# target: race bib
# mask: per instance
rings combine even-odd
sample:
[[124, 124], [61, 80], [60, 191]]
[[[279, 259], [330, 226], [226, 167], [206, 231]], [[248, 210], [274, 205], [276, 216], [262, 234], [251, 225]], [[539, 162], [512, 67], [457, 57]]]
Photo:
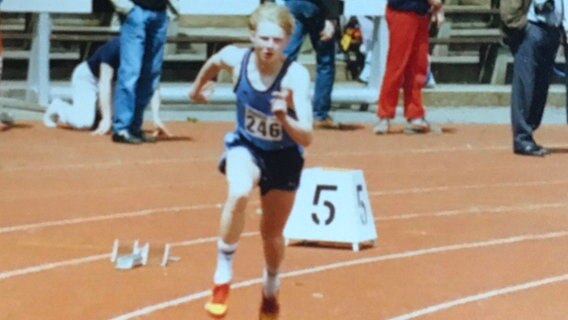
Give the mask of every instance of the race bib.
[[253, 136], [264, 140], [271, 141], [278, 141], [282, 140], [282, 127], [275, 116], [268, 116], [246, 105], [245, 118], [245, 124], [247, 132]]

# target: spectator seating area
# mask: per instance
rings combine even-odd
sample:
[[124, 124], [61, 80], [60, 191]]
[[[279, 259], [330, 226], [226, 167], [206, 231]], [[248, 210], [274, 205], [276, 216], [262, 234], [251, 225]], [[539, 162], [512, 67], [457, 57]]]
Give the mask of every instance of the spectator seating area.
[[[512, 60], [506, 49], [501, 49], [500, 40], [498, 10], [487, 3], [472, 5], [453, 4], [449, 0], [446, 9], [447, 21], [440, 30], [431, 30], [432, 62], [434, 73], [439, 83], [506, 83], [507, 65]], [[199, 66], [207, 56], [227, 43], [236, 42], [246, 43], [249, 39], [246, 27], [246, 17], [240, 16], [219, 17], [209, 16], [181, 16], [170, 28], [164, 67], [164, 80], [169, 81], [186, 81], [191, 79]], [[100, 44], [119, 32], [119, 24], [116, 15], [108, 11], [89, 15], [57, 14], [52, 15], [53, 22], [51, 63], [52, 67], [52, 79], [65, 79], [68, 75], [71, 66], [88, 56]], [[20, 79], [25, 77], [26, 61], [32, 35], [31, 30], [33, 15], [2, 13], [2, 26], [5, 42], [5, 78], [10, 79]], [[341, 72], [345, 67], [343, 61], [338, 60], [337, 81], [347, 81], [347, 72]], [[301, 59], [313, 70], [314, 58]], [[184, 70], [182, 75], [178, 70]]]
[[[450, 0], [446, 2], [446, 22], [439, 30], [431, 29], [431, 66], [438, 84], [510, 84], [512, 57], [508, 49], [502, 45], [499, 27], [499, 15], [496, 0]], [[236, 42], [245, 45], [249, 41], [246, 16], [182, 16], [170, 26], [164, 65], [163, 82], [191, 82], [200, 66], [209, 55], [228, 43]], [[51, 80], [68, 80], [73, 67], [90, 54], [102, 43], [119, 32], [119, 24], [117, 16], [111, 12], [102, 12], [88, 15], [76, 14], [52, 14], [51, 54], [50, 58]], [[1, 26], [4, 37], [5, 50], [4, 55], [4, 80], [25, 80], [26, 76], [34, 15], [30, 14], [1, 13]], [[344, 61], [338, 58], [336, 82], [352, 81]], [[315, 61], [308, 47], [299, 59], [315, 74]], [[559, 64], [564, 64], [564, 55], [560, 51], [557, 60]]]
[[[248, 41], [248, 34], [242, 22], [247, 22], [241, 16], [227, 19], [218, 19], [206, 16], [183, 16], [180, 20], [170, 24], [167, 49], [165, 59], [165, 79], [169, 81], [189, 81], [207, 56], [227, 43]], [[51, 38], [51, 50], [50, 61], [52, 72], [52, 79], [67, 79], [72, 69], [77, 63], [90, 55], [98, 46], [114, 36], [118, 35], [119, 27], [117, 16], [111, 13], [95, 13], [90, 15], [72, 14], [52, 14], [53, 24]], [[31, 14], [22, 14], [2, 13], [2, 28], [5, 49], [4, 56], [5, 65], [3, 78], [17, 80], [25, 78], [32, 35], [31, 26], [35, 17]], [[168, 67], [176, 73], [170, 76]], [[183, 26], [179, 27], [184, 21], [192, 21]], [[180, 74], [179, 69], [189, 72]], [[179, 67], [180, 62], [184, 67]], [[225, 24], [219, 25], [220, 21]]]
[[[499, 0], [448, 0], [446, 4], [446, 23], [438, 30], [433, 30], [431, 39], [432, 53], [431, 59], [436, 79], [439, 83], [462, 83], [503, 84], [510, 83], [513, 58], [508, 48], [502, 42], [498, 4]], [[563, 65], [565, 60], [562, 47], [558, 52], [557, 63]]]

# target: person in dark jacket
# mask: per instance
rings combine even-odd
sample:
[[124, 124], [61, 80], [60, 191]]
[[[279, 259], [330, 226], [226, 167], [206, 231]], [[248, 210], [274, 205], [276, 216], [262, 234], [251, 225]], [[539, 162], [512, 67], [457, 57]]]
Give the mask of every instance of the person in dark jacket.
[[568, 1], [564, 0], [508, 0], [501, 3], [501, 14], [503, 22], [506, 26], [507, 43], [510, 47], [514, 57], [511, 99], [511, 116], [513, 139], [513, 152], [518, 155], [543, 157], [550, 151], [536, 143], [533, 137], [533, 132], [540, 126], [553, 73], [555, 57], [564, 31], [568, 26], [565, 10], [568, 10]]
[[429, 26], [431, 18], [438, 22], [443, 22], [442, 5], [442, 0], [389, 0], [386, 11], [386, 18], [389, 29], [389, 46], [385, 72], [382, 83], [377, 111], [378, 120], [372, 129], [375, 134], [387, 134], [390, 127], [390, 122], [395, 116], [395, 110], [398, 103], [399, 91], [402, 86], [404, 93], [404, 117], [408, 120], [404, 129], [405, 133], [424, 133], [429, 131], [430, 127], [425, 118], [425, 110], [422, 98], [422, 88], [425, 81], [428, 67], [429, 33]]

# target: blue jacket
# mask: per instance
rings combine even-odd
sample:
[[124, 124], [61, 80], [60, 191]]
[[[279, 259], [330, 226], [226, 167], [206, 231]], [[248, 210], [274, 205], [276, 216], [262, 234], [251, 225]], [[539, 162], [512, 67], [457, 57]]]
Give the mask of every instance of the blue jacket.
[[404, 11], [411, 11], [421, 15], [427, 14], [430, 8], [430, 6], [427, 0], [388, 0], [388, 6], [393, 9]]

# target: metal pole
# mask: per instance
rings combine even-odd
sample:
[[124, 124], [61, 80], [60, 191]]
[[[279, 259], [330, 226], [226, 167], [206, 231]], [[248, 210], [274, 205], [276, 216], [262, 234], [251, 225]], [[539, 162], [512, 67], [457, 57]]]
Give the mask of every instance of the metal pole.
[[51, 22], [50, 14], [46, 12], [35, 14], [33, 25], [34, 23], [33, 37], [27, 77], [28, 87], [26, 95], [26, 100], [32, 102], [36, 102], [44, 107], [48, 105], [49, 101], [49, 89], [50, 71], [49, 67], [50, 53], [50, 46]]
[[[384, 17], [373, 17], [373, 32], [372, 51], [371, 70], [368, 87], [371, 91], [378, 91], [380, 88], [385, 70], [387, 53], [388, 51], [388, 28]], [[376, 98], [378, 100], [378, 93]]]

